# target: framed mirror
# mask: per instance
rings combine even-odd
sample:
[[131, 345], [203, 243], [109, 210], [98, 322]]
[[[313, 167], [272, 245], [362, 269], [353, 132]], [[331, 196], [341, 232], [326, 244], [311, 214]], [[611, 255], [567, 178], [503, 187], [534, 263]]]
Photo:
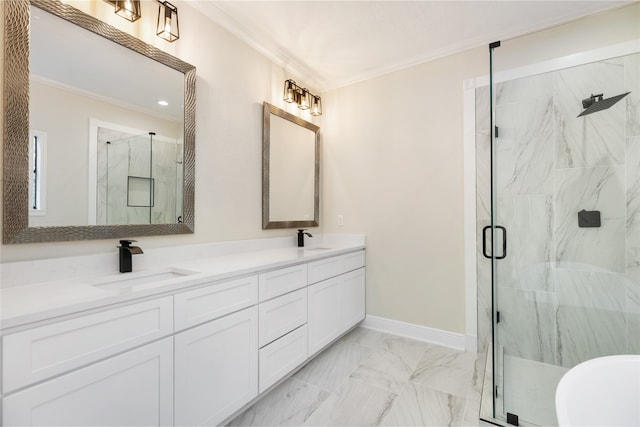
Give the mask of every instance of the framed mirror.
[[262, 229], [319, 227], [319, 168], [320, 164], [319, 127], [266, 102], [263, 105], [263, 218]]
[[[193, 233], [194, 216], [195, 116], [195, 67], [101, 21], [57, 0], [16, 0], [4, 3], [4, 84], [3, 175], [4, 179], [3, 222], [3, 244], [28, 243]], [[166, 106], [159, 106], [157, 101], [166, 101]]]

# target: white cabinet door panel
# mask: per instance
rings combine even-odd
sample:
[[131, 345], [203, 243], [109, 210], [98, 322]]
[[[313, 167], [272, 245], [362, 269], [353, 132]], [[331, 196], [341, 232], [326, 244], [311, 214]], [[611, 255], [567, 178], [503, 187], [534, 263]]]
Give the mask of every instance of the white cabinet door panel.
[[80, 367], [161, 337], [170, 335], [173, 331], [173, 297], [165, 297], [158, 299], [85, 316], [35, 328], [2, 337], [3, 343], [3, 392], [6, 393], [16, 389]]
[[262, 347], [307, 322], [307, 289], [302, 289], [259, 304], [259, 345]]
[[258, 299], [258, 279], [256, 275], [221, 283], [213, 284], [209, 286], [181, 293], [175, 294], [175, 330], [181, 330], [211, 320], [256, 304]]
[[365, 269], [363, 268], [357, 270], [347, 273], [340, 277], [342, 282], [340, 290], [341, 296], [339, 301], [340, 307], [340, 319], [343, 330], [347, 330], [365, 318]]
[[265, 347], [260, 350], [260, 367], [259, 371], [260, 381], [260, 393], [263, 392], [305, 361], [308, 355], [308, 345], [307, 326], [304, 325]]
[[308, 287], [308, 323], [309, 345], [309, 355], [312, 355], [323, 348], [341, 333], [341, 322], [338, 302], [340, 295], [340, 282], [338, 278], [334, 278], [312, 285]]
[[258, 392], [258, 307], [252, 307], [176, 334], [175, 339], [175, 424], [180, 426], [218, 425], [256, 396]]
[[12, 394], [3, 399], [3, 426], [94, 426], [98, 425], [121, 426], [167, 426], [173, 424], [173, 338], [166, 338], [159, 341], [130, 351]]

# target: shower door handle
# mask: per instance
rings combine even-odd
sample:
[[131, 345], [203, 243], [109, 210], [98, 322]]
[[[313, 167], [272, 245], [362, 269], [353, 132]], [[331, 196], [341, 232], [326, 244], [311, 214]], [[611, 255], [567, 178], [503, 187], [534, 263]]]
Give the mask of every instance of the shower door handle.
[[[494, 257], [497, 259], [502, 259], [506, 258], [507, 252], [507, 235], [506, 228], [502, 226], [495, 226], [496, 229], [500, 229], [502, 232], [503, 241], [502, 242], [502, 255]], [[487, 230], [492, 230], [492, 226], [490, 225], [484, 227], [482, 232], [483, 236], [483, 256], [489, 259], [493, 258], [493, 255], [487, 253]]]

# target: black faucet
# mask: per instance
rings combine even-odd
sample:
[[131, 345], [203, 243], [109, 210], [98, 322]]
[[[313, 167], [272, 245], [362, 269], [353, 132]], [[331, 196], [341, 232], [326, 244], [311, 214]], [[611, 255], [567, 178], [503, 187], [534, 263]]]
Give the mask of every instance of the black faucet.
[[303, 229], [298, 229], [298, 235], [297, 233], [298, 241], [298, 247], [304, 247], [304, 235], [306, 235], [309, 237], [313, 237], [310, 233]]
[[132, 242], [136, 242], [136, 240], [119, 240], [120, 246], [118, 246], [119, 250], [119, 269], [120, 273], [126, 273], [132, 271], [132, 254], [142, 254], [143, 250], [137, 246], [130, 246]]

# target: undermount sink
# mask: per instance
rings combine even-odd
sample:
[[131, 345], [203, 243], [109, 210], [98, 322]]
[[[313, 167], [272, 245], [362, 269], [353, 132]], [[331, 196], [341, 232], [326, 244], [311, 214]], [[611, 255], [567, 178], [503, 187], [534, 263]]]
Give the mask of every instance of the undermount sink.
[[92, 286], [105, 290], [111, 290], [123, 293], [134, 292], [147, 289], [169, 285], [174, 281], [187, 277], [198, 272], [187, 270], [171, 268], [169, 269], [157, 270], [145, 272], [133, 273], [129, 273], [99, 281]]
[[569, 370], [561, 379], [556, 390], [556, 409], [559, 426], [640, 426], [640, 355], [618, 355], [596, 358], [582, 363]]

